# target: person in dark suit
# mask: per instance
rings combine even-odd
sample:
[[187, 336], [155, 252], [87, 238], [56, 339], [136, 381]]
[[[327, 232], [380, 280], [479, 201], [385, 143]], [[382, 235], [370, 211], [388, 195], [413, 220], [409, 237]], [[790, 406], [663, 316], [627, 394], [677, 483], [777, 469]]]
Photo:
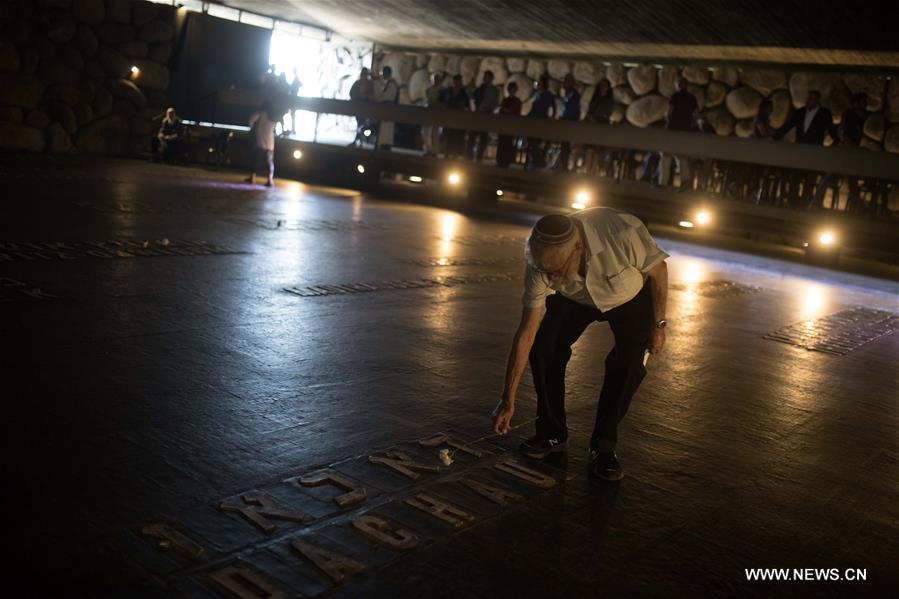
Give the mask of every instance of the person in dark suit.
[[[863, 93], [857, 93], [852, 96], [849, 109], [842, 113], [839, 128], [839, 140], [841, 144], [852, 147], [859, 147], [862, 140], [864, 124], [867, 117], [868, 96]], [[827, 189], [832, 189], [833, 197], [830, 208], [834, 210], [839, 208], [840, 179], [845, 179], [848, 187], [848, 196], [845, 210], [849, 213], [856, 213], [861, 206], [861, 201], [859, 183], [859, 177], [855, 176], [828, 174], [820, 182], [816, 191], [814, 205], [823, 209]]]
[[[820, 92], [816, 90], [810, 90], [807, 97], [806, 106], [795, 111], [787, 121], [774, 135], [774, 139], [780, 139], [790, 131], [795, 129], [796, 135], [796, 143], [823, 145], [826, 134], [829, 134], [834, 144], [839, 143], [839, 136], [837, 128], [834, 124], [832, 113], [825, 107], [820, 104]], [[798, 193], [801, 183], [802, 191], [801, 203], [809, 207], [813, 204], [812, 193], [817, 176], [813, 171], [792, 170], [790, 175], [789, 195], [791, 202], [795, 207], [800, 200]]]

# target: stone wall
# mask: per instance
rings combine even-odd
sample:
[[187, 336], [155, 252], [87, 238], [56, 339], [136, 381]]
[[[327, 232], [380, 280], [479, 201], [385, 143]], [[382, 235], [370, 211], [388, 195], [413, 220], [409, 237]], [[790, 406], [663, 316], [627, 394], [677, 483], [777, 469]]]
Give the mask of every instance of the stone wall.
[[689, 89], [697, 98], [702, 111], [720, 135], [750, 136], [752, 121], [763, 98], [771, 98], [774, 108], [771, 124], [781, 127], [792, 109], [803, 107], [809, 90], [816, 89], [822, 93], [822, 102], [834, 115], [836, 122], [849, 106], [850, 95], [857, 92], [866, 92], [870, 99], [862, 146], [869, 149], [899, 152], [899, 76], [889, 77], [846, 73], [794, 71], [779, 68], [761, 69], [756, 68], [636, 65], [627, 68], [621, 62], [551, 59], [484, 57], [441, 54], [413, 54], [388, 51], [378, 48], [374, 57], [374, 69], [390, 65], [401, 88], [401, 103], [412, 104], [423, 100], [431, 73], [438, 71], [461, 75], [467, 86], [481, 81], [481, 74], [486, 70], [493, 71], [497, 85], [516, 80], [525, 115], [533, 99], [534, 80], [545, 73], [551, 78], [550, 90], [558, 94], [563, 76], [571, 72], [578, 83], [582, 96], [582, 113], [586, 112], [596, 84], [604, 76], [612, 83], [616, 105], [613, 121], [644, 127], [659, 125], [664, 119], [668, 98], [674, 93], [677, 77], [681, 75], [687, 79]]
[[59, 153], [78, 152], [113, 155], [139, 153], [147, 144], [152, 132], [151, 118], [166, 109], [169, 70], [167, 64], [171, 56], [176, 11], [171, 7], [144, 1], [119, 0], [4, 0], [0, 9], [0, 24], [3, 34], [0, 38], [0, 147]]

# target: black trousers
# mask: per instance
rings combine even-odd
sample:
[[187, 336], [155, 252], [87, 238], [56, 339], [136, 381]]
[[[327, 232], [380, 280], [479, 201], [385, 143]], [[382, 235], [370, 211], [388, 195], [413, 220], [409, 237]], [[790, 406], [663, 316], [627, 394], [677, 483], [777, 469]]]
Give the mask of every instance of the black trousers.
[[546, 301], [547, 310], [542, 320], [530, 353], [529, 359], [538, 400], [536, 430], [539, 437], [568, 440], [564, 402], [565, 396], [565, 370], [571, 355], [571, 347], [590, 323], [597, 321], [609, 321], [616, 343], [605, 359], [605, 377], [599, 397], [595, 424], [590, 444], [596, 451], [612, 451], [617, 443], [617, 427], [627, 412], [631, 399], [647, 373], [643, 363], [644, 351], [648, 346], [654, 319], [651, 279], [647, 279], [641, 291], [632, 299], [624, 304], [606, 312], [581, 304], [557, 294], [550, 295]]

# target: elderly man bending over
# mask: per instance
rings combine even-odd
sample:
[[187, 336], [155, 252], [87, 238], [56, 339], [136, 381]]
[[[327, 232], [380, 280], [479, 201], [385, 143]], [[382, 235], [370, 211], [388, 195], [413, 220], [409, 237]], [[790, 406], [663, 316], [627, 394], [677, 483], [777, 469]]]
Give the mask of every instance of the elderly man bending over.
[[[537, 221], [526, 243], [526, 266], [522, 316], [508, 359], [503, 396], [493, 415], [495, 433], [508, 433], [514, 411], [516, 393], [526, 364], [529, 358], [538, 400], [535, 436], [520, 446], [526, 456], [540, 459], [551, 453], [567, 450], [567, 431], [564, 404], [566, 366], [571, 354], [571, 346], [592, 321], [609, 321], [616, 342], [605, 361], [605, 376], [599, 398], [595, 426], [590, 442], [591, 474], [607, 480], [620, 480], [623, 474], [615, 452], [618, 426], [646, 373], [644, 354], [660, 352], [665, 342], [667, 283], [666, 253], [659, 249], [642, 222], [634, 216], [606, 208], [592, 208], [568, 215], [548, 215]], [[541, 320], [544, 303], [547, 311]]]

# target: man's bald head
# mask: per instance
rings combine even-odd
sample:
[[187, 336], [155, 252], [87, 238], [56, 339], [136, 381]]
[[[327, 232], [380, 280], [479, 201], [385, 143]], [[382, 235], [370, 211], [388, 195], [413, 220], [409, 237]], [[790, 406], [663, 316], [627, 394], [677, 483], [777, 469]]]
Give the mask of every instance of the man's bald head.
[[573, 219], [567, 216], [555, 214], [542, 217], [534, 226], [526, 243], [526, 257], [529, 264], [541, 271], [546, 272], [556, 271], [563, 267], [580, 242], [579, 230]]

